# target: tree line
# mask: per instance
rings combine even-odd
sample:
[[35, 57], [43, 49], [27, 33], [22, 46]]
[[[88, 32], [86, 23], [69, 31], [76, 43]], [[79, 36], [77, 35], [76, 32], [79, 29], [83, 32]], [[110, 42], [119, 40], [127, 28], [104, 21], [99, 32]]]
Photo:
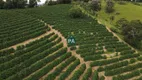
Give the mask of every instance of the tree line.
[[29, 8], [34, 7], [38, 6], [37, 5], [37, 2], [40, 0], [29, 0], [29, 2], [29, 4], [27, 3], [28, 1], [26, 0], [9, 0], [3, 1], [5, 0], [0, 0], [0, 9], [11, 9], [20, 8], [31, 7]]
[[142, 27], [142, 22], [139, 20], [133, 20], [129, 21], [124, 18], [122, 18], [116, 22], [116, 26], [119, 26], [117, 27], [123, 31], [120, 33], [124, 35], [124, 40], [134, 47], [138, 49], [142, 49], [142, 29], [141, 25]]

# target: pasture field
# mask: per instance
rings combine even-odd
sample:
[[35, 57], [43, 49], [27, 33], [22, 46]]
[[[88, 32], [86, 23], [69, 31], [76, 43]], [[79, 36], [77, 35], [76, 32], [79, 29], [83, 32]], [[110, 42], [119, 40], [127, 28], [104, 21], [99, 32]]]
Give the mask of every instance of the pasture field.
[[[105, 11], [105, 5], [106, 5], [104, 1], [102, 0], [101, 6], [102, 4], [102, 10], [98, 12], [98, 19], [104, 23], [111, 27], [116, 27], [117, 29], [117, 26], [115, 26], [116, 22], [117, 21], [122, 18], [124, 18], [128, 20], [128, 21], [135, 20], [141, 20], [142, 22], [142, 14], [141, 16], [142, 10], [142, 6], [137, 5], [133, 5], [135, 4], [129, 2], [125, 2], [125, 4], [121, 5], [123, 4], [119, 4], [119, 2], [115, 2], [114, 7], [115, 12], [113, 13], [107, 14]], [[111, 16], [114, 16], [114, 20], [112, 22], [110, 19]]]
[[[46, 6], [35, 8], [28, 9], [6, 10], [0, 11], [0, 23], [3, 25], [0, 25], [0, 55], [0, 80], [93, 80], [94, 75], [94, 71], [98, 72], [99, 77], [104, 76], [105, 80], [141, 80], [142, 76], [142, 58], [141, 53], [139, 53], [134, 49], [122, 41], [120, 40], [103, 25], [98, 23], [98, 21], [92, 18], [87, 16], [83, 18], [73, 19], [68, 16], [68, 10], [73, 6], [68, 4], [59, 4], [61, 5]], [[67, 39], [70, 35], [75, 36], [76, 44], [72, 45], [67, 44]], [[71, 50], [72, 46], [77, 48], [75, 50]], [[16, 17], [13, 15], [19, 15]]]

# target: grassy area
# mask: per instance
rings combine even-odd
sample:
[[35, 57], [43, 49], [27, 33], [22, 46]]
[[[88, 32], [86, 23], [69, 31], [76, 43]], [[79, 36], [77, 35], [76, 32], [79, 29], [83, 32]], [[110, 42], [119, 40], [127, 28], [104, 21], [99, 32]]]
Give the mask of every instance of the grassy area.
[[[125, 5], [121, 5], [116, 2], [115, 3], [115, 8], [114, 6], [115, 12], [114, 13], [108, 14], [105, 12], [105, 5], [106, 5], [105, 1], [102, 1], [102, 10], [98, 12], [98, 18], [101, 22], [106, 24], [106, 25], [110, 27], [114, 27], [114, 26], [116, 22], [117, 21], [122, 18], [125, 18], [130, 21], [133, 20], [141, 20], [142, 22], [142, 14], [141, 16], [142, 10], [142, 6], [135, 5], [131, 3], [128, 3], [128, 1]], [[116, 17], [114, 19], [114, 21], [111, 21], [110, 18], [112, 16]]]
[[[119, 30], [116, 25], [116, 23], [119, 19], [124, 18], [128, 20], [129, 21], [134, 20], [138, 20], [142, 21], [142, 14], [141, 16], [142, 12], [142, 6], [133, 4], [134, 3], [129, 2], [125, 2], [125, 4], [124, 5], [120, 4], [117, 2], [115, 2], [115, 8], [114, 6], [115, 11], [113, 13], [109, 13], [111, 14], [105, 12], [105, 10], [106, 2], [103, 0], [102, 0], [101, 5], [102, 3], [102, 7], [101, 11], [98, 12], [98, 14], [97, 19], [103, 24], [110, 28], [112, 28], [112, 27], [118, 30], [116, 31], [119, 31], [119, 33], [115, 33], [122, 39], [123, 39], [123, 35], [120, 34], [121, 30]], [[114, 20], [112, 21], [111, 22], [110, 17], [111, 17], [114, 16]]]

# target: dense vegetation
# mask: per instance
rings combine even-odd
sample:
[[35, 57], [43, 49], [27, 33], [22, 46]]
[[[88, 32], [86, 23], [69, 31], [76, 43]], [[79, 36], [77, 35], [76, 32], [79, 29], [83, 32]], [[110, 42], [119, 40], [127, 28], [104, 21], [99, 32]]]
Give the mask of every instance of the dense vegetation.
[[142, 49], [142, 22], [139, 20], [134, 20], [130, 21], [130, 22], [123, 18], [121, 19], [118, 21], [117, 20], [117, 25], [119, 28], [120, 29], [123, 31], [121, 32], [124, 36], [124, 40], [135, 47], [139, 49]]
[[27, 0], [9, 0], [3, 1], [5, 0], [0, 0], [0, 9], [8, 9], [21, 8], [29, 7], [33, 7], [37, 6], [37, 1], [40, 1], [38, 0], [29, 0], [29, 4], [27, 6]]
[[[36, 37], [44, 33], [49, 29], [47, 28], [49, 27], [45, 26], [45, 24], [30, 16], [25, 16], [27, 15], [22, 14], [12, 11], [7, 11], [3, 10], [5, 11], [1, 11], [0, 16], [0, 25], [1, 23], [0, 29], [1, 27], [0, 32], [0, 49], [6, 48], [8, 47], [24, 41], [28, 39]], [[13, 16], [16, 15], [18, 16]], [[23, 23], [25, 24], [22, 24]]]
[[[46, 5], [42, 7], [34, 8], [23, 9], [9, 10], [1, 10], [0, 21], [1, 25], [0, 26], [0, 40], [0, 80], [22, 80], [20, 79], [29, 80], [36, 80], [40, 79], [49, 80], [91, 80], [89, 79], [96, 80], [103, 80], [109, 76], [111, 78], [115, 80], [137, 79], [140, 80], [142, 71], [142, 58], [141, 54], [136, 52], [136, 50], [129, 46], [125, 43], [121, 41], [114, 35], [108, 31], [105, 25], [99, 24], [96, 19], [92, 18], [82, 7], [78, 5], [64, 4], [60, 4], [56, 5], [51, 5], [53, 6]], [[54, 29], [58, 31], [66, 38], [72, 35], [76, 39], [76, 43], [72, 45], [68, 45], [66, 48], [64, 45], [65, 44], [60, 37], [61, 36], [52, 31]], [[12, 46], [28, 40], [44, 34], [44, 33], [48, 34], [41, 38], [24, 45], [16, 46], [17, 48], [10, 47]], [[52, 25], [52, 29], [46, 25], [48, 24]], [[104, 74], [100, 73], [104, 71]], [[88, 1], [83, 0], [86, 2]], [[82, 14], [82, 16], [79, 15]]]
[[[102, 0], [98, 2], [97, 1], [99, 0], [93, 0], [89, 3], [79, 3], [84, 9], [88, 11], [88, 13], [95, 17], [103, 24], [107, 25], [107, 27], [108, 27], [114, 32], [120, 35], [118, 36], [120, 37], [128, 43], [135, 48], [140, 50], [142, 49], [141, 46], [142, 46], [141, 41], [142, 39], [140, 37], [142, 36], [141, 32], [142, 32], [141, 26], [141, 21], [142, 17], [140, 13], [142, 12], [141, 4], [142, 3], [138, 2], [142, 0], [135, 0], [135, 2], [134, 2], [127, 0], [125, 1], [121, 0], [123, 1], [115, 0]], [[131, 11], [132, 9], [132, 8], [136, 9], [136, 13], [135, 11]], [[133, 14], [128, 14], [128, 13], [132, 13]], [[123, 27], [121, 26], [124, 25]], [[129, 10], [130, 8], [131, 10]]]

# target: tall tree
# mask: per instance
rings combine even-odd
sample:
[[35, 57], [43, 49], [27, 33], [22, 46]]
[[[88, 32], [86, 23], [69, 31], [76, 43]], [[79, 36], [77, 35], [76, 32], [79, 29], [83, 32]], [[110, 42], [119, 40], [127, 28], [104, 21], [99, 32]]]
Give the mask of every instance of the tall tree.
[[12, 9], [13, 7], [13, 5], [12, 0], [6, 0], [6, 4], [5, 2], [4, 7], [6, 9]]
[[71, 0], [56, 0], [61, 4], [70, 4], [71, 2]]
[[114, 2], [111, 0], [107, 0], [106, 3], [106, 9], [105, 9], [107, 13], [112, 13], [114, 10]]
[[92, 0], [92, 1], [90, 5], [91, 9], [95, 11], [100, 11], [101, 9], [101, 4], [100, 0]]
[[2, 0], [0, 0], [0, 9], [3, 9], [4, 7], [4, 1]]
[[[0, 9], [7, 9], [20, 8], [25, 8], [27, 4], [27, 0], [6, 0], [5, 2], [2, 0], [0, 0]], [[32, 7], [33, 7], [37, 6], [37, 2], [40, 2], [40, 0], [29, 0], [29, 5], [27, 6]]]
[[16, 8], [24, 8], [26, 6], [27, 0], [12, 0], [13, 4], [13, 7]]
[[141, 20], [133, 20], [131, 21], [127, 24], [122, 24], [123, 28], [122, 26], [122, 33], [124, 36], [124, 40], [133, 46], [140, 49], [141, 47], [140, 43], [141, 45], [142, 36], [142, 26], [141, 28], [142, 24], [140, 21]]
[[17, 8], [24, 8], [26, 6], [27, 0], [18, 0]]
[[[29, 0], [29, 7], [33, 7], [37, 6], [37, 0]], [[40, 0], [38, 0], [38, 1], [39, 1]]]
[[[3, 4], [3, 8], [7, 9], [20, 8], [24, 8], [26, 6], [27, 0], [5, 0], [7, 1]], [[2, 1], [4, 0], [0, 0], [0, 4]], [[2, 5], [1, 3], [0, 5]]]

